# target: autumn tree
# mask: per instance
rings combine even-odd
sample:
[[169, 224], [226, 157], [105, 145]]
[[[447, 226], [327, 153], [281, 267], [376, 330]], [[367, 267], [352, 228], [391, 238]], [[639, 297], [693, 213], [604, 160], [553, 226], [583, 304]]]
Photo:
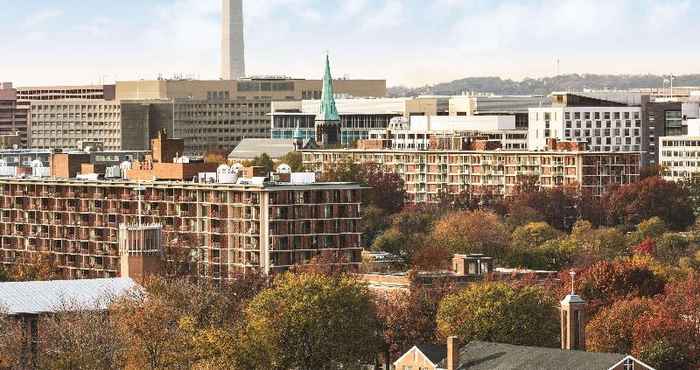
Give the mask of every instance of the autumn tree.
[[40, 337], [38, 362], [39, 368], [54, 369], [106, 369], [123, 368], [125, 364], [122, 357], [124, 353], [120, 339], [115, 334], [113, 324], [106, 313], [89, 306], [82, 306], [69, 302], [62, 302], [59, 313], [48, 316], [42, 316], [38, 325], [41, 329]]
[[576, 245], [578, 250], [577, 261], [577, 265], [588, 265], [603, 260], [610, 260], [628, 255], [627, 242], [623, 233], [616, 229], [603, 227], [595, 228], [591, 222], [584, 220], [579, 220], [575, 224], [569, 237]]
[[631, 354], [634, 343], [634, 327], [636, 322], [645, 314], [649, 312], [653, 309], [654, 302], [648, 298], [633, 298], [628, 300], [626, 299], [614, 302], [611, 306], [605, 307], [590, 320], [586, 327], [586, 346], [587, 350], [595, 352], [618, 353]]
[[388, 228], [373, 241], [372, 249], [376, 251], [383, 251], [391, 253], [402, 258], [409, 264], [414, 264], [414, 257], [421, 252], [422, 263], [428, 262], [425, 258], [438, 256], [432, 252], [439, 252], [439, 249], [426, 249], [435, 245], [428, 242], [427, 237], [431, 230], [433, 223], [439, 216], [438, 210], [429, 206], [417, 206], [409, 205], [402, 210], [391, 217], [391, 222]]
[[443, 338], [455, 335], [465, 342], [476, 340], [523, 345], [554, 347], [558, 344], [559, 324], [556, 302], [551, 296], [547, 295], [544, 289], [533, 285], [517, 287], [501, 282], [487, 282], [470, 285], [466, 288], [445, 297], [440, 304], [437, 317], [439, 331]]
[[23, 368], [29, 355], [26, 336], [21, 323], [15, 318], [8, 315], [7, 310], [4, 306], [0, 305], [0, 369], [19, 369]]
[[274, 286], [260, 293], [248, 305], [245, 311], [245, 323], [241, 336], [240, 361], [245, 362], [239, 367], [249, 369], [327, 369], [333, 366], [355, 366], [373, 361], [379, 343], [378, 332], [379, 328], [370, 294], [366, 286], [347, 276], [336, 278], [315, 274], [284, 274], [275, 281]]
[[[135, 290], [117, 300], [109, 310], [117, 335], [124, 341], [123, 345], [128, 355], [126, 360], [131, 367], [154, 369], [173, 367], [192, 368], [203, 362], [216, 360], [205, 356], [221, 353], [205, 346], [212, 343], [202, 340], [209, 335], [232, 331], [240, 315], [238, 309], [242, 308], [240, 299], [208, 283], [183, 280], [166, 280], [159, 278], [153, 278], [146, 283], [145, 290]], [[246, 290], [232, 290], [242, 292]], [[225, 345], [234, 345], [230, 342]]]
[[447, 215], [435, 223], [430, 239], [432, 243], [446, 247], [453, 253], [467, 254], [472, 253], [482, 253], [490, 256], [501, 257], [505, 255], [508, 244], [508, 239], [505, 227], [496, 214], [485, 211], [458, 211]]
[[618, 187], [606, 193], [603, 200], [607, 214], [607, 220], [610, 225], [623, 225], [630, 229], [644, 220], [659, 216], [672, 230], [683, 230], [695, 222], [694, 210], [688, 191], [678, 184], [666, 181], [658, 177], [649, 177], [639, 182]]
[[58, 267], [55, 261], [55, 257], [47, 253], [33, 253], [29, 254], [26, 254], [22, 257], [9, 269], [8, 274], [11, 281], [38, 281], [55, 280], [61, 277]]
[[545, 222], [538, 222], [536, 223], [530, 223], [515, 229], [511, 236], [511, 245], [513, 249], [520, 250], [526, 250], [535, 248], [550, 240], [554, 240], [561, 237], [562, 233], [555, 229]]
[[697, 308], [700, 303], [700, 284], [695, 274], [689, 274], [686, 278], [668, 285], [663, 295], [656, 298], [657, 302], [652, 311], [640, 317], [635, 323], [633, 339], [634, 343], [632, 353], [651, 365], [658, 369], [697, 369], [700, 364], [700, 334], [697, 329], [697, 324], [700, 320], [700, 315]]
[[576, 201], [569, 191], [562, 188], [555, 188], [553, 189], [543, 189], [535, 191], [522, 192], [518, 193], [510, 205], [510, 210], [517, 207], [521, 208], [525, 207], [536, 211], [543, 219], [543, 221], [560, 230], [569, 230], [578, 218], [578, 212], [576, 208]]
[[[651, 297], [664, 291], [665, 280], [655, 272], [649, 264], [648, 260], [635, 258], [624, 258], [611, 261], [601, 261], [583, 270], [576, 281], [576, 292], [584, 298], [588, 303], [589, 312], [596, 313], [600, 307], [606, 307], [618, 300], [625, 299]], [[566, 292], [569, 288], [567, 276], [562, 276], [562, 292]]]
[[338, 182], [357, 182], [370, 188], [365, 193], [364, 200], [366, 204], [371, 205], [383, 210], [388, 214], [392, 214], [398, 212], [403, 206], [406, 199], [406, 191], [404, 187], [404, 182], [399, 175], [393, 172], [385, 171], [377, 163], [365, 163], [359, 164], [348, 158], [338, 162], [326, 169], [321, 177], [321, 181]]

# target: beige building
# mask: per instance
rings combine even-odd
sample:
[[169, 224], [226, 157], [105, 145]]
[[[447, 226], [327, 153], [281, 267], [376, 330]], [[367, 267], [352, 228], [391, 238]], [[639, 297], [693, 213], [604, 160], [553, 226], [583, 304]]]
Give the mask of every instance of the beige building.
[[589, 191], [594, 195], [601, 195], [608, 186], [615, 184], [628, 184], [638, 180], [640, 171], [640, 152], [597, 153], [584, 151], [539, 151], [463, 150], [397, 150], [385, 149], [371, 150], [355, 149], [345, 150], [303, 150], [303, 163], [318, 172], [323, 172], [335, 164], [348, 159], [358, 163], [376, 163], [382, 166], [385, 170], [399, 174], [405, 182], [405, 186], [410, 202], [435, 202], [443, 191], [452, 194], [467, 192], [475, 195], [492, 194], [503, 196], [512, 195], [525, 178], [535, 177], [540, 187], [549, 188], [561, 186], [577, 186]]
[[[116, 83], [116, 100], [180, 99], [199, 100], [280, 100], [320, 99], [322, 88], [322, 80], [293, 79], [285, 78], [252, 78], [235, 81], [236, 80], [168, 80], [122, 81]], [[357, 97], [385, 97], [386, 89], [386, 80], [333, 80], [335, 94]]]
[[85, 100], [114, 100], [115, 90], [115, 85], [76, 85], [72, 86], [52, 86], [20, 87], [17, 88], [17, 97], [20, 102], [25, 102], [51, 100], [64, 100], [68, 99]]
[[56, 148], [79, 149], [82, 142], [102, 142], [104, 150], [120, 150], [122, 146], [121, 107], [117, 101], [93, 100], [46, 100], [44, 101], [33, 101], [31, 105], [31, 117], [30, 144], [32, 148], [41, 149], [51, 149]]

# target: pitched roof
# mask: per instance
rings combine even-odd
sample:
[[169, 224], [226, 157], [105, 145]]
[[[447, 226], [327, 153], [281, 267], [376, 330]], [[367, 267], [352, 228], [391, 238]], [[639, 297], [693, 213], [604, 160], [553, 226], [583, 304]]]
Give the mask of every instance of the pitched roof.
[[444, 360], [447, 356], [447, 349], [445, 345], [425, 344], [422, 344], [414, 346], [421, 352], [434, 364], [437, 364]]
[[[557, 370], [561, 369], [578, 370], [606, 370], [626, 357], [621, 354], [599, 353], [580, 351], [573, 351], [550, 348], [522, 346], [487, 342], [473, 341], [460, 349], [459, 360], [459, 370], [466, 370], [511, 370], [520, 369]], [[446, 368], [445, 360], [439, 365]]]
[[0, 307], [6, 309], [8, 314], [12, 315], [23, 314], [38, 314], [64, 311], [66, 305], [99, 310], [103, 310], [107, 308], [109, 298], [123, 294], [132, 289], [139, 287], [131, 278], [107, 278], [101, 279], [55, 281], [9, 282], [0, 283]]
[[236, 159], [252, 159], [266, 152], [272, 159], [278, 159], [295, 149], [293, 140], [281, 139], [251, 139], [242, 139], [237, 147], [229, 154], [229, 158]]
[[323, 81], [322, 96], [321, 98], [320, 113], [315, 119], [319, 121], [339, 121], [340, 117], [338, 113], [334, 96], [333, 82], [330, 67], [329, 57], [327, 54], [326, 58], [325, 71]]

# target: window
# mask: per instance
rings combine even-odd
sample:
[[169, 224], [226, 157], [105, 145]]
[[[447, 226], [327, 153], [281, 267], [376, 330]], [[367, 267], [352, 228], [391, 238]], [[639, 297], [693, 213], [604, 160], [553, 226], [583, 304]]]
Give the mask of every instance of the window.
[[624, 370], [635, 370], [635, 362], [633, 359], [629, 358], [628, 358], [624, 360], [623, 367]]

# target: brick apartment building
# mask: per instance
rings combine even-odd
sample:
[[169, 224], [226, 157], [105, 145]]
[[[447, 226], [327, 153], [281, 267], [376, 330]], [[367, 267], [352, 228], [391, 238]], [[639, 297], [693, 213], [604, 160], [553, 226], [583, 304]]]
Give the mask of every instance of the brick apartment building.
[[464, 148], [464, 141], [457, 140], [458, 147], [443, 147], [441, 143], [433, 143], [431, 148], [424, 150], [369, 149], [303, 150], [303, 163], [321, 173], [334, 164], [349, 159], [357, 163], [377, 163], [386, 170], [399, 174], [404, 181], [410, 202], [435, 202], [441, 192], [456, 194], [467, 192], [476, 195], [480, 194], [511, 195], [525, 178], [536, 177], [536, 183], [545, 188], [564, 186], [578, 186], [600, 196], [609, 185], [633, 183], [639, 179], [641, 154], [637, 152], [589, 152], [583, 147], [571, 147], [564, 143], [552, 142], [554, 150], [540, 151], [503, 151], [493, 147], [491, 142], [475, 142]]
[[[360, 222], [361, 187], [354, 184], [321, 183], [301, 185], [287, 183], [239, 184], [207, 184], [187, 182], [152, 182], [143, 193], [142, 210], [142, 223], [161, 223], [166, 243], [177, 238], [195, 247], [201, 275], [215, 279], [226, 279], [239, 272], [254, 270], [269, 272], [283, 271], [295, 264], [304, 263], [323, 250], [341, 251], [352, 266], [361, 263]], [[0, 262], [9, 266], [25, 255], [35, 253], [49, 253], [54, 256], [61, 271], [66, 278], [115, 277], [119, 271], [118, 233], [120, 224], [135, 224], [138, 220], [139, 199], [135, 189], [140, 183], [125, 181], [84, 181], [74, 180], [1, 178], [0, 185], [2, 191], [0, 221]]]

